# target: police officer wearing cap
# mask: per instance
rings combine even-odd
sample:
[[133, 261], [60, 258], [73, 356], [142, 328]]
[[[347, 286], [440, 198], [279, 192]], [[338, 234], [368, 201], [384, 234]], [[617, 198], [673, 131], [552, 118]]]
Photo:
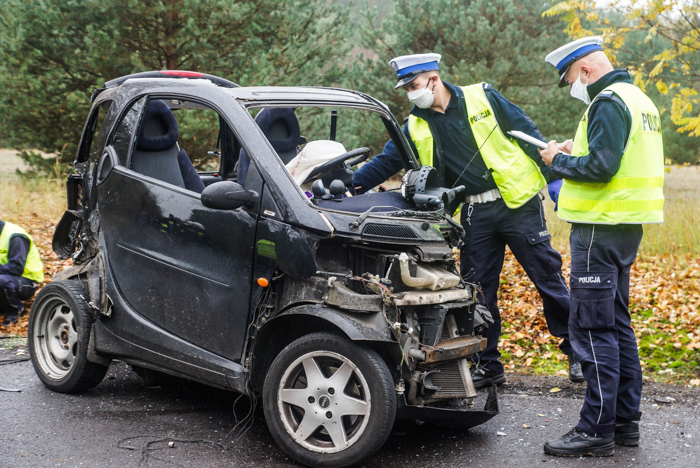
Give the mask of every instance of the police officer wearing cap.
[[547, 442], [544, 446], [545, 453], [563, 456], [612, 456], [615, 443], [629, 446], [638, 445], [642, 375], [637, 345], [628, 308], [630, 269], [635, 260], [643, 232], [642, 224], [663, 222], [663, 148], [658, 110], [647, 96], [633, 84], [626, 70], [615, 70], [603, 50], [601, 37], [587, 37], [563, 46], [548, 55], [546, 61], [557, 68], [560, 88], [570, 84], [572, 96], [588, 104], [574, 138], [562, 144], [552, 142], [540, 153], [555, 177], [564, 178], [558, 201], [560, 218], [571, 223], [571, 307], [569, 334], [574, 349], [580, 359], [587, 389], [578, 425], [561, 438]]
[[[581, 371], [568, 339], [569, 292], [561, 273], [562, 263], [560, 255], [552, 248], [539, 192], [552, 177], [535, 148], [521, 141], [514, 141], [505, 136], [505, 131], [518, 130], [543, 140], [533, 121], [517, 106], [510, 102], [488, 84], [482, 82], [462, 88], [443, 81], [439, 75], [440, 54], [419, 54], [394, 58], [390, 63], [399, 78], [396, 87], [406, 89], [408, 99], [414, 104], [403, 130], [422, 164], [435, 167], [442, 178], [442, 186], [466, 185], [466, 197], [461, 212], [461, 221], [465, 231], [465, 244], [461, 253], [461, 273], [465, 279], [480, 286], [487, 306], [494, 318], [494, 323], [486, 332], [487, 348], [476, 356], [476, 365], [472, 367], [472, 377], [476, 388], [505, 382], [504, 370], [497, 347], [501, 329], [501, 320], [497, 304], [497, 297], [506, 244], [510, 248], [537, 288], [543, 301], [544, 313], [550, 333], [563, 339], [560, 349], [569, 356], [571, 381], [584, 381]], [[382, 152], [355, 172], [354, 185], [359, 193], [376, 186], [404, 167], [393, 142], [389, 141]]]
[[28, 233], [21, 227], [0, 219], [0, 315], [4, 315], [3, 327], [17, 322], [19, 316], [24, 310], [22, 301], [30, 298], [44, 278], [43, 269], [43, 264], [37, 249]]

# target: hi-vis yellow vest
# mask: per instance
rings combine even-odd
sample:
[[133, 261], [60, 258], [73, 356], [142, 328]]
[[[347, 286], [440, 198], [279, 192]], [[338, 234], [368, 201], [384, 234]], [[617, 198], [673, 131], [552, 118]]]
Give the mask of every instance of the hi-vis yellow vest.
[[[484, 83], [479, 83], [462, 88], [470, 126], [486, 166], [492, 171], [492, 176], [507, 206], [512, 209], [520, 207], [537, 194], [544, 186], [546, 182], [535, 162], [513, 141], [504, 135], [497, 122], [493, 111], [483, 88]], [[433, 166], [434, 145], [433, 138], [427, 121], [411, 114], [408, 120], [408, 128], [422, 165]], [[464, 164], [469, 162], [465, 157]]]
[[[564, 180], [558, 201], [558, 215], [563, 220], [573, 222], [599, 224], [635, 224], [663, 222], [663, 206], [664, 158], [659, 114], [657, 109], [648, 97], [637, 87], [629, 83], [615, 83], [601, 92], [612, 91], [623, 100], [632, 117], [630, 135], [623, 154], [620, 168], [609, 183], [590, 183]], [[575, 136], [572, 155], [580, 157], [589, 154], [589, 146], [587, 136], [588, 107], [581, 120]]]
[[43, 269], [43, 265], [38, 251], [32, 239], [25, 230], [18, 226], [5, 221], [4, 226], [0, 235], [0, 264], [8, 264], [8, 253], [10, 240], [13, 235], [24, 235], [30, 242], [30, 246], [24, 269], [22, 276], [32, 281], [39, 283], [43, 282], [44, 278]]

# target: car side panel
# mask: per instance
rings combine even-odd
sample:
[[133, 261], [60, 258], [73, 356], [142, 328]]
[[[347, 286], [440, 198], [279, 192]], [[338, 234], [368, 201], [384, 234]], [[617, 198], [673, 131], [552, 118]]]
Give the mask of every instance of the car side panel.
[[118, 166], [99, 188], [99, 203], [104, 244], [100, 246], [106, 258], [114, 281], [108, 285], [108, 292], [118, 296], [134, 311], [163, 329], [193, 344], [230, 359], [239, 359], [242, 353], [248, 318], [256, 221], [257, 215], [244, 210], [226, 211], [213, 210], [202, 206], [199, 195], [142, 175]]

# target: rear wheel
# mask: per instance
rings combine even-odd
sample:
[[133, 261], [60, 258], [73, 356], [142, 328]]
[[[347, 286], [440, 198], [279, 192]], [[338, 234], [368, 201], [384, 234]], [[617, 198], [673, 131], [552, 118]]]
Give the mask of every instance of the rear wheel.
[[269, 429], [277, 442], [290, 456], [304, 464], [316, 467], [343, 467], [352, 465], [375, 453], [386, 441], [394, 422], [396, 410], [396, 396], [393, 380], [385, 362], [375, 351], [360, 347], [346, 338], [330, 333], [314, 333], [298, 339], [283, 349], [272, 364], [265, 380], [263, 394], [265, 415]]
[[109, 367], [87, 361], [87, 351], [91, 326], [94, 319], [81, 295], [85, 294], [80, 284], [73, 281], [55, 281], [42, 288], [35, 299], [29, 319], [28, 339], [32, 363], [39, 378], [51, 390], [66, 393], [83, 391], [95, 386], [103, 379]]

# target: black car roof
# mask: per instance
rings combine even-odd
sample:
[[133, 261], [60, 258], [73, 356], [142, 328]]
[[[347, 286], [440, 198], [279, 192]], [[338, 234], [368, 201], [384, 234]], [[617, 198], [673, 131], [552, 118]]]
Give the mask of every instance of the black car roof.
[[384, 106], [378, 101], [370, 96], [360, 92], [338, 88], [320, 87], [282, 86], [269, 86], [261, 87], [253, 86], [224, 90], [230, 95], [237, 99], [254, 103], [255, 101], [268, 102], [280, 101], [280, 103], [289, 102], [340, 102], [351, 104], [365, 105], [370, 104]]
[[209, 86], [213, 84], [220, 88], [236, 99], [247, 101], [252, 104], [258, 101], [267, 103], [277, 101], [281, 104], [294, 102], [295, 103], [312, 102], [345, 103], [351, 105], [378, 107], [387, 110], [385, 105], [372, 97], [361, 92], [337, 88], [323, 87], [267, 86], [260, 86], [242, 87], [235, 83], [217, 76], [196, 72], [176, 70], [167, 70], [163, 71], [151, 71], [127, 75], [106, 82], [104, 88], [96, 89], [92, 99], [93, 99], [104, 90], [119, 87], [132, 80], [141, 82], [153, 80], [163, 84], [171, 80], [186, 81], [188, 85], [196, 86], [200, 85]]

